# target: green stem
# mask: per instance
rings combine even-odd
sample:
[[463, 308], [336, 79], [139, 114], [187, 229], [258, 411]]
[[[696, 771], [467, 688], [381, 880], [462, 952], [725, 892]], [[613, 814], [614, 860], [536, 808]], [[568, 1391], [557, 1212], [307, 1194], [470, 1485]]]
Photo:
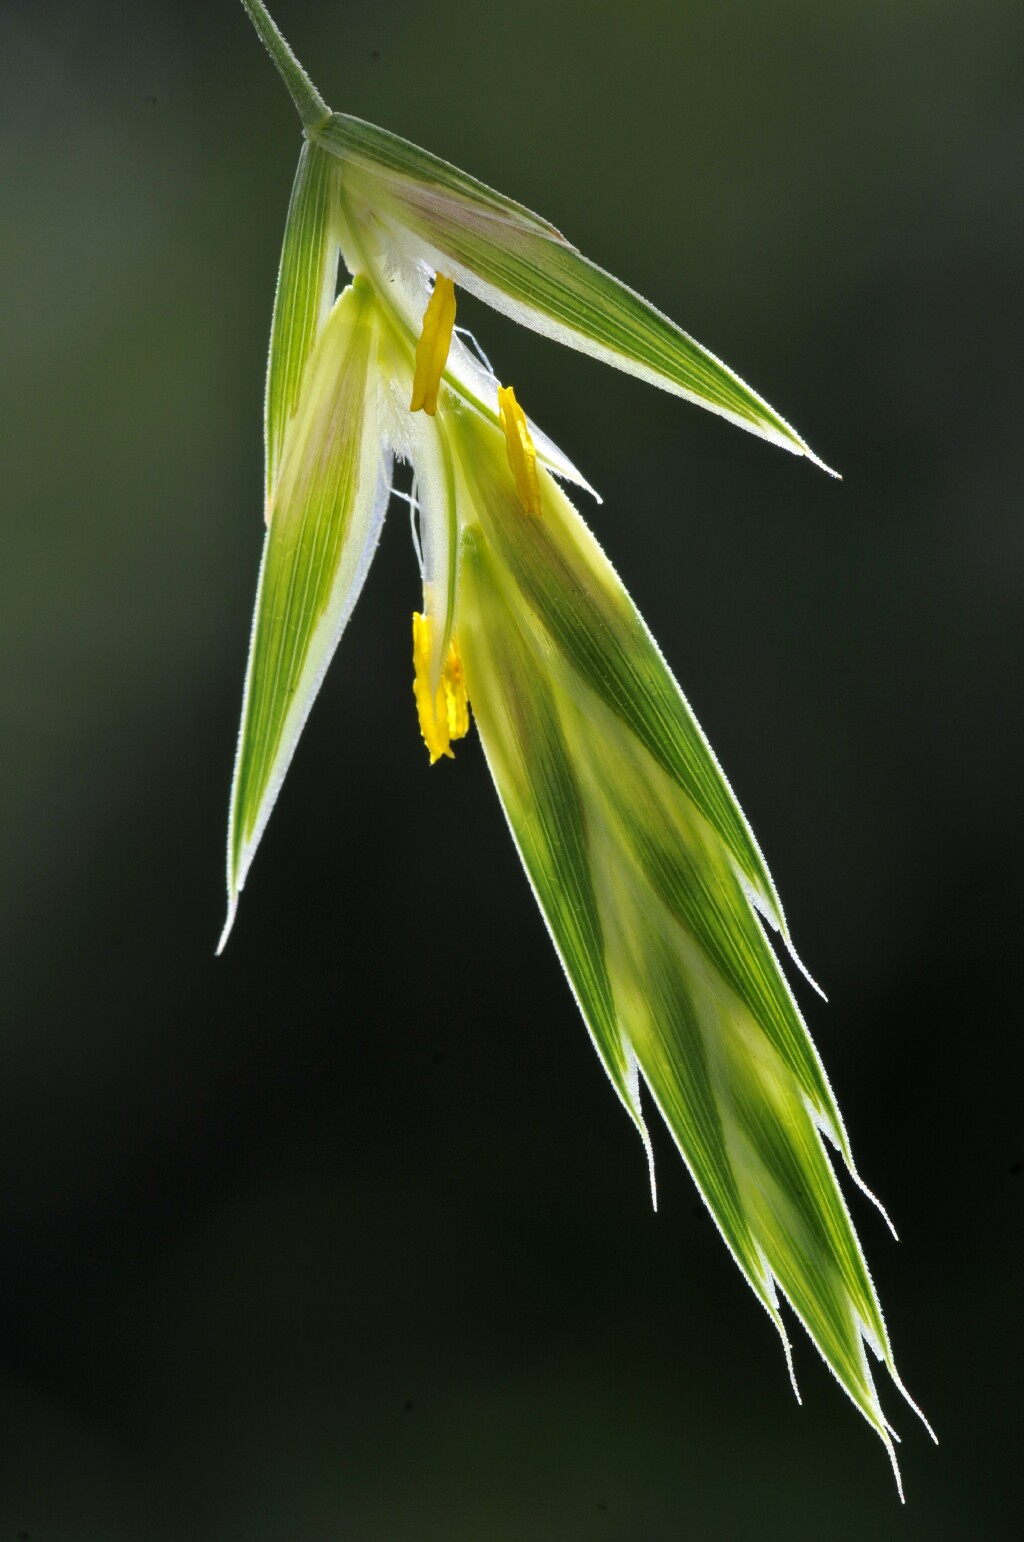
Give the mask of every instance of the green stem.
[[272, 59], [291, 96], [306, 129], [314, 128], [330, 115], [329, 109], [289, 46], [261, 0], [242, 0], [248, 15]]

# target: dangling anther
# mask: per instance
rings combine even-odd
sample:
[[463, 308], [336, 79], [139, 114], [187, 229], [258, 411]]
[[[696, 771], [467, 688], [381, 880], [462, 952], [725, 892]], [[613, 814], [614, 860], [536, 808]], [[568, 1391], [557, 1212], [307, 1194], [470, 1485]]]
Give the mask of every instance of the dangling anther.
[[513, 387], [498, 386], [498, 395], [500, 423], [505, 435], [507, 458], [524, 511], [529, 515], [539, 516], [542, 512], [539, 479], [536, 464], [536, 453], [525, 415], [516, 400]]
[[421, 409], [432, 417], [436, 413], [440, 383], [447, 361], [456, 314], [456, 303], [453, 281], [438, 272], [432, 293], [423, 316], [421, 335], [416, 347], [414, 379], [410, 410], [414, 412]]
[[430, 684], [431, 640], [431, 618], [414, 612], [413, 618], [414, 668], [414, 691], [421, 734], [430, 756], [431, 766], [441, 757], [454, 758], [450, 744], [468, 733], [470, 724], [468, 699], [463, 668], [456, 639], [452, 636], [437, 690], [432, 692]]

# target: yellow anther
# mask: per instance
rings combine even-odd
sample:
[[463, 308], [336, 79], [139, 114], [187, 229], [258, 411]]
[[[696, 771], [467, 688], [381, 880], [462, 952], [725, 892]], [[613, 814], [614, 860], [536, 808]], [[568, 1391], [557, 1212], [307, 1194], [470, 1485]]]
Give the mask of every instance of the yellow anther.
[[537, 516], [541, 515], [541, 500], [535, 450], [524, 413], [517, 402], [512, 387], [498, 387], [498, 395], [500, 423], [505, 435], [507, 457], [525, 514]]
[[469, 702], [463, 666], [456, 636], [452, 633], [447, 657], [442, 673], [442, 685], [445, 692], [446, 715], [450, 740], [457, 740], [468, 735], [470, 725]]
[[456, 312], [455, 292], [453, 281], [438, 272], [434, 288], [423, 316], [421, 335], [416, 347], [414, 379], [410, 408], [414, 412], [421, 409], [431, 416], [436, 414], [439, 388], [449, 353]]
[[454, 759], [450, 746], [451, 741], [464, 737], [470, 728], [469, 706], [462, 663], [456, 639], [452, 637], [437, 689], [432, 692], [430, 684], [431, 644], [431, 618], [413, 613], [414, 691], [421, 733], [430, 756], [431, 766], [442, 756]]

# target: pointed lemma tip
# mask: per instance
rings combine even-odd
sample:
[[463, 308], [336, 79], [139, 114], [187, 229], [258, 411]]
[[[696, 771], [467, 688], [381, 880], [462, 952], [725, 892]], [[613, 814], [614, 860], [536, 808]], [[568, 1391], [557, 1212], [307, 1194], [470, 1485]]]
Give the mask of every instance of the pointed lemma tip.
[[657, 1213], [658, 1207], [657, 1188], [654, 1153], [650, 1135], [645, 1122], [637, 1109], [635, 1112], [637, 1125], [642, 1141], [647, 1162], [649, 1183], [652, 1207], [653, 1212]]
[[893, 1471], [895, 1479], [900, 1503], [905, 1506], [906, 1502], [899, 1465], [896, 1456], [895, 1449], [891, 1441], [887, 1440], [886, 1443], [888, 1448]]
[[776, 1323], [782, 1342], [786, 1366], [792, 1390], [798, 1406], [803, 1407], [803, 1401], [796, 1376], [791, 1345], [780, 1318], [776, 1317]]
[[920, 1421], [928, 1435], [936, 1446], [939, 1444], [938, 1436], [918, 1404], [911, 1396], [891, 1361], [887, 1363], [889, 1374], [895, 1386], [909, 1407]]
[[218, 958], [223, 952], [233, 927], [238, 905], [238, 894], [236, 890], [230, 895], [227, 916], [214, 955]]
[[827, 1005], [828, 998], [826, 993], [813, 977], [797, 952], [787, 929], [782, 932], [784, 944], [793, 963], [807, 983]]
[[899, 1243], [899, 1237], [896, 1229], [885, 1207], [878, 1197], [864, 1181], [856, 1167], [849, 1152], [844, 1149], [843, 1153], [849, 1175], [857, 1188], [871, 1203], [875, 1208], [886, 1226], [895, 1242]]
[[876, 1405], [876, 1411], [879, 1417], [870, 1421], [883, 1443], [889, 1457], [898, 1492], [900, 1503], [905, 1505], [905, 1495], [893, 1437], [894, 1433]]
[[823, 471], [830, 477], [838, 481], [843, 481], [841, 473], [831, 467], [812, 451], [808, 446], [804, 445], [803, 450], [804, 455], [817, 467]]

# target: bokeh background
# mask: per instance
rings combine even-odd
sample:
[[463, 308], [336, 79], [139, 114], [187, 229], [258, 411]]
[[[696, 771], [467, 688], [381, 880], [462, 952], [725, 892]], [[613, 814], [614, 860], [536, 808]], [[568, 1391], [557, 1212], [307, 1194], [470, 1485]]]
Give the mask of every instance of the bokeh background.
[[429, 772], [413, 719], [408, 632], [417, 574], [400, 505], [269, 828], [226, 956], [216, 961], [226, 805], [260, 538], [262, 380], [277, 253], [300, 134], [290, 105], [236, 0], [0, 0], [0, 438], [2, 445], [3, 942], [0, 1134], [0, 1542], [668, 1542], [677, 1538], [1020, 1539], [1023, 1125], [1020, 987], [1022, 531], [1020, 500], [1024, 8], [1001, 0], [517, 0], [515, 6], [280, 0], [278, 18], [331, 104], [404, 132], [537, 209], [741, 371], [845, 475], [842, 484], [667, 397], [464, 304], [497, 369], [606, 496], [591, 519], [676, 669], [762, 840], [803, 953], [832, 999], [803, 998], [865, 1172], [898, 1222], [898, 1248], [866, 1204], [852, 1200], [905, 1376], [943, 1437], [936, 1452], [892, 1393], [909, 1504], [900, 1510], [884, 1454], [801, 1338], [795, 1344], [804, 1405], [794, 1403], [776, 1337], [731, 1263], [665, 1136], [656, 1132], [662, 1210], [651, 1214], [643, 1154], [589, 1046], [509, 843], [475, 740]]

